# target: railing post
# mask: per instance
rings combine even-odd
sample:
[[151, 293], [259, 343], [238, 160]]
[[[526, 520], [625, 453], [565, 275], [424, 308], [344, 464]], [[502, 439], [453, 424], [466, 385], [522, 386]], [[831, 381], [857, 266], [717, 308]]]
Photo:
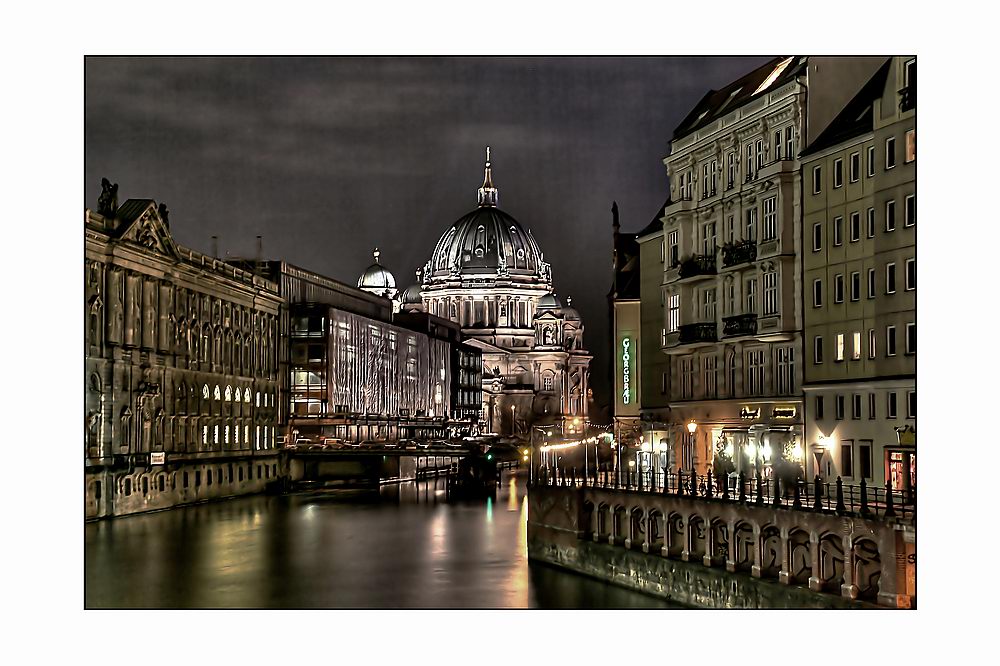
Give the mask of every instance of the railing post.
[[759, 468], [756, 473], [756, 486], [757, 484], [756, 493], [756, 499], [755, 503], [758, 505], [763, 505], [764, 501], [763, 500], [762, 477]]
[[821, 495], [821, 485], [822, 481], [820, 476], [816, 474], [814, 481], [814, 499], [813, 510], [818, 512], [822, 510]]
[[664, 495], [668, 494], [669, 487], [668, 466], [663, 466], [664, 480], [662, 491]]
[[846, 508], [844, 503], [843, 488], [843, 483], [842, 478], [838, 475], [836, 484], [837, 490], [837, 499], [836, 510], [838, 513], [842, 513], [846, 511]]
[[742, 470], [739, 474], [739, 502], [745, 504], [747, 500], [746, 493], [746, 480], [745, 475]]
[[800, 480], [796, 479], [794, 483], [793, 500], [793, 508], [798, 509], [802, 509], [801, 495]]
[[886, 506], [883, 513], [884, 517], [894, 517], [896, 514], [894, 510], [893, 503], [892, 492], [891, 479], [887, 479], [885, 489], [884, 489], [886, 500], [885, 502]]
[[860, 504], [861, 502], [860, 514], [865, 517], [871, 514], [868, 506], [867, 485], [865, 479], [862, 477], [860, 485]]
[[707, 477], [706, 484], [707, 482], [707, 488], [706, 497], [711, 499], [713, 496], [712, 470], [709, 470]]
[[696, 497], [698, 493], [697, 482], [697, 478], [696, 469], [692, 468], [691, 480], [690, 487], [690, 494], [692, 497]]
[[773, 478], [774, 486], [772, 501], [772, 506], [780, 506], [782, 503], [781, 499], [780, 480], [778, 476], [774, 474]]
[[679, 469], [678, 471], [678, 475], [677, 490], [676, 495], [680, 496], [684, 495], [684, 477], [683, 470]]

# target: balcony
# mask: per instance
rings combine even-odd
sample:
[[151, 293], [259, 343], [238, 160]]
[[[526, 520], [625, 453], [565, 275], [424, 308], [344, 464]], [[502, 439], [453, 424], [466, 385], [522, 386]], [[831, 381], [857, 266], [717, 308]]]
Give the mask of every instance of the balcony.
[[755, 240], [750, 239], [731, 244], [722, 245], [722, 266], [725, 268], [745, 263], [749, 263], [755, 261], [757, 256], [757, 246]]
[[687, 344], [713, 342], [717, 342], [717, 328], [715, 323], [695, 323], [680, 326], [678, 344]]
[[752, 336], [757, 334], [757, 315], [754, 313], [723, 317], [723, 337]]
[[716, 275], [717, 271], [716, 266], [715, 252], [703, 255], [694, 255], [682, 261], [679, 267], [678, 275], [679, 279], [684, 279], [704, 275]]
[[916, 86], [908, 86], [898, 91], [899, 97], [899, 103], [900, 111], [903, 112], [909, 111], [915, 109], [916, 103]]

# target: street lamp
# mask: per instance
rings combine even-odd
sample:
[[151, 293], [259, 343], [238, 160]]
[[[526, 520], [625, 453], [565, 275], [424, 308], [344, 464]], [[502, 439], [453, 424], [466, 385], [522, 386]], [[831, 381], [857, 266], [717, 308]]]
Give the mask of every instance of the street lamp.
[[687, 428], [689, 435], [687, 449], [685, 453], [686, 462], [690, 464], [693, 470], [694, 466], [694, 449], [695, 433], [697, 429], [697, 424], [693, 419], [687, 424]]

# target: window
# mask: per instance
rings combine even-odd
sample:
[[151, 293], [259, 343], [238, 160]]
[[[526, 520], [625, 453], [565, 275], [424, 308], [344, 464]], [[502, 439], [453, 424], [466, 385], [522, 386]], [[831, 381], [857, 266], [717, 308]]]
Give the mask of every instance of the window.
[[789, 160], [794, 159], [795, 156], [793, 148], [793, 127], [790, 125], [785, 127], [785, 159]]
[[716, 194], [717, 188], [718, 162], [713, 159], [710, 165], [710, 190], [712, 195]]
[[749, 208], [746, 212], [746, 218], [744, 236], [744, 240], [748, 240], [752, 241], [756, 239], [757, 208]]
[[823, 364], [823, 340], [822, 336], [814, 336], [814, 364]]
[[852, 360], [859, 360], [861, 357], [861, 331], [853, 332], [852, 339]]
[[714, 255], [716, 250], [716, 226], [714, 222], [709, 222], [702, 226], [702, 253], [705, 255]]
[[763, 240], [774, 240], [777, 236], [777, 231], [776, 196], [772, 196], [764, 200], [763, 205]]
[[869, 411], [869, 420], [876, 420], [876, 393], [868, 393]]
[[891, 262], [886, 264], [886, 294], [890, 294], [895, 293], [896, 289], [895, 280], [895, 263]]
[[669, 258], [671, 267], [676, 266], [679, 262], [679, 255], [678, 232], [676, 229], [667, 233], [667, 243], [669, 247]]
[[895, 167], [895, 137], [888, 137], [885, 142], [885, 169], [888, 170]]
[[860, 272], [852, 272], [850, 278], [850, 301], [858, 301], [860, 298]]
[[704, 289], [702, 293], [702, 311], [703, 321], [710, 322], [714, 322], [716, 319], [716, 292], [714, 288]]
[[887, 418], [892, 419], [897, 418], [897, 400], [895, 392], [889, 392], [887, 395]]
[[872, 479], [872, 440], [861, 440], [859, 443], [859, 454], [860, 474], [861, 478], [868, 480]]
[[756, 280], [752, 278], [746, 281], [746, 314], [751, 314], [756, 313]]
[[845, 399], [843, 395], [836, 395], [835, 404], [836, 409], [835, 418], [838, 420], [843, 420], [844, 416], [845, 404]]
[[916, 417], [916, 399], [914, 391], [907, 391], [907, 418], [911, 419]]
[[774, 130], [772, 141], [772, 146], [774, 150], [774, 160], [778, 161], [782, 159], [782, 129]]
[[852, 212], [850, 215], [850, 242], [856, 242], [860, 240], [861, 233], [860, 226], [860, 212]]
[[737, 161], [737, 155], [735, 151], [732, 151], [727, 154], [727, 189], [730, 189], [734, 187], [736, 181]]
[[726, 217], [725, 230], [725, 237], [727, 242], [731, 243], [735, 243], [735, 223], [734, 216], [730, 215]]
[[860, 152], [855, 152], [850, 155], [849, 170], [849, 178], [851, 183], [857, 182], [860, 177], [861, 165]]
[[867, 209], [867, 238], [874, 238], [875, 234], [875, 209], [871, 207]]
[[913, 226], [916, 222], [916, 212], [915, 195], [910, 194], [905, 197], [904, 225], [907, 227]]
[[853, 477], [853, 440], [843, 440], [841, 447], [841, 474], [845, 477]]
[[915, 161], [916, 155], [916, 145], [915, 130], [910, 128], [905, 135], [905, 155], [904, 159], [905, 163], [909, 163]]
[[549, 392], [553, 390], [553, 379], [552, 375], [546, 375], [543, 380], [544, 384], [544, 389], [542, 390]]
[[843, 160], [838, 158], [834, 161], [833, 172], [833, 186], [835, 189], [843, 186]]
[[665, 242], [662, 238], [660, 244], [660, 261], [662, 264], [665, 260]]
[[840, 274], [835, 275], [834, 292], [834, 303], [842, 303], [844, 299], [844, 276]]
[[874, 268], [870, 268], [868, 272], [868, 298], [871, 299], [875, 298], [876, 292], [876, 272]]
[[813, 194], [817, 194], [821, 193], [822, 189], [822, 174], [820, 165], [813, 168]]
[[813, 252], [822, 250], [822, 223], [817, 223], [813, 225]]
[[909, 291], [916, 289], [916, 272], [915, 259], [906, 259], [905, 266], [905, 289]]
[[776, 270], [762, 273], [763, 293], [763, 301], [764, 315], [771, 315], [778, 314], [778, 297], [777, 274]]
[[842, 245], [843, 239], [843, 218], [840, 216], [834, 218], [834, 245], [838, 246]]
[[896, 327], [892, 325], [886, 327], [886, 356], [896, 356]]
[[888, 233], [895, 230], [895, 200], [886, 201], [885, 228]]
[[737, 305], [736, 294], [736, 287], [735, 282], [730, 282], [724, 287], [725, 303], [725, 311], [727, 315], [731, 316], [739, 314], [736, 309]]
[[765, 352], [762, 350], [748, 352], [747, 357], [747, 383], [749, 395], [760, 395], [764, 393], [765, 363]]
[[861, 419], [862, 409], [862, 398], [860, 394], [852, 394], [852, 419], [856, 420]]
[[693, 397], [693, 390], [695, 366], [695, 359], [691, 357], [681, 359], [681, 398], [689, 398]]
[[823, 285], [821, 279], [815, 279], [813, 285], [813, 307], [822, 307], [823, 293]]
[[668, 317], [667, 328], [669, 332], [674, 332], [678, 330], [679, 326], [679, 294], [674, 294], [669, 296], [668, 301]]
[[749, 142], [746, 147], [745, 174], [745, 182], [749, 182], [753, 177], [754, 164], [753, 163], [753, 146]]
[[844, 360], [845, 337], [843, 333], [838, 333], [836, 337], [836, 358], [835, 360], [839, 362]]
[[703, 170], [701, 188], [701, 198], [706, 199], [711, 194], [710, 189], [710, 166], [708, 162], [703, 165]]
[[755, 144], [756, 154], [756, 169], [760, 169], [764, 164], [764, 143], [762, 138], [756, 140]]
[[916, 327], [916, 323], [906, 323], [906, 333], [905, 354], [915, 354], [917, 346]]
[[868, 330], [868, 358], [873, 360], [876, 356], [876, 347], [877, 337], [876, 332], [874, 328]]
[[815, 401], [815, 405], [816, 419], [820, 420], [824, 418], [824, 400], [823, 396], [816, 396]]
[[795, 392], [794, 359], [794, 347], [778, 347], [776, 350], [776, 392], [780, 395], [790, 395]]
[[667, 392], [667, 378], [668, 376], [666, 372], [662, 372], [661, 375], [661, 394], [665, 395]]
[[870, 146], [867, 150], [867, 177], [873, 177], [875, 172], [875, 146]]
[[709, 354], [704, 357], [704, 398], [718, 398], [717, 385], [717, 357], [713, 354]]

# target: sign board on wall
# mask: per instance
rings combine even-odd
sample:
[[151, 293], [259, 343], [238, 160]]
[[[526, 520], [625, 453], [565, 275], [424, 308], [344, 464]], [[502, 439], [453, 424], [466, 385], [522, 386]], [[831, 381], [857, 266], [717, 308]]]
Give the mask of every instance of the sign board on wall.
[[622, 393], [621, 397], [623, 404], [627, 405], [631, 404], [634, 393], [632, 390], [632, 376], [633, 360], [632, 339], [627, 336], [622, 338], [620, 351], [622, 362]]
[[151, 452], [150, 457], [150, 461], [151, 465], [160, 465], [165, 464], [165, 452]]

